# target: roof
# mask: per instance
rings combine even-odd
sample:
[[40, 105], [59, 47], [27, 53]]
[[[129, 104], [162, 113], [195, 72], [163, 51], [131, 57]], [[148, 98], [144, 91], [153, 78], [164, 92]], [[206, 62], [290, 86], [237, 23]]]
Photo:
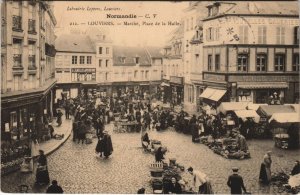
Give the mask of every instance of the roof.
[[247, 104], [248, 106], [248, 102], [222, 102], [218, 108], [217, 109], [218, 112], [223, 112], [221, 113], [225, 114], [229, 111], [246, 110]]
[[294, 106], [288, 105], [261, 105], [257, 111], [257, 112], [262, 114], [268, 117], [270, 117], [275, 113], [296, 113], [294, 108], [292, 107]]
[[[136, 57], [139, 57], [139, 64], [143, 66], [144, 65], [150, 65], [151, 63], [151, 58], [162, 58], [162, 54], [159, 53], [161, 48], [155, 47], [143, 47], [145, 48], [140, 47], [136, 47], [118, 46], [114, 46], [113, 49], [113, 64], [117, 66], [125, 66], [136, 65], [135, 60]], [[122, 58], [124, 58], [124, 63], [122, 62]]]
[[59, 52], [66, 51], [64, 52], [69, 52], [88, 53], [94, 53], [96, 52], [91, 41], [88, 36], [79, 35], [75, 34], [70, 34], [66, 35], [66, 34], [58, 37], [55, 42], [55, 49]]
[[270, 119], [269, 118], [269, 122], [272, 122], [273, 120], [279, 123], [299, 123], [300, 121], [300, 117], [299, 113], [274, 113]]
[[[219, 13], [218, 15], [206, 18], [207, 19], [214, 18], [223, 15], [258, 15], [256, 16], [263, 15], [276, 15], [281, 16], [279, 15], [290, 16], [299, 16], [299, 11], [298, 2], [296, 1], [267, 1], [243, 2], [239, 1], [238, 3], [229, 3], [233, 5], [232, 6], [228, 6], [228, 9], [224, 10], [223, 13]], [[222, 6], [223, 2], [218, 2], [221, 3], [221, 8]]]

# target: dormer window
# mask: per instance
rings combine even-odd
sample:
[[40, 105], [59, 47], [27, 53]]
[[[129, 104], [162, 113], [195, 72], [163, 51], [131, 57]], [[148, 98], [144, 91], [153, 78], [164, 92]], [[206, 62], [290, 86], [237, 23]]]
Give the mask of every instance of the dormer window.
[[119, 61], [122, 63], [126, 63], [125, 62], [126, 57], [119, 57]]
[[136, 64], [139, 64], [139, 57], [135, 57], [135, 60]]

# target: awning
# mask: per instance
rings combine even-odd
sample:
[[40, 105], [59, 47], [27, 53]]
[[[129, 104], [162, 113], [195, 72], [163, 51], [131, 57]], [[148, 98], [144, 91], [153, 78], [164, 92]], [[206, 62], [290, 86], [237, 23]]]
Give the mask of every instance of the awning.
[[284, 88], [288, 88], [288, 83], [286, 82], [238, 82], [237, 84], [237, 88], [248, 89], [268, 89], [277, 88], [275, 89]]
[[259, 106], [264, 105], [268, 105], [266, 104], [255, 104], [251, 102], [249, 102], [247, 106], [248, 111], [249, 110], [253, 110], [257, 111], [259, 107]]
[[290, 105], [294, 108], [297, 113], [300, 113], [300, 104], [284, 104], [286, 105]]
[[244, 110], [246, 110], [246, 108], [248, 104], [248, 102], [223, 102], [223, 104], [222, 102], [218, 108], [217, 107], [217, 111], [218, 113], [223, 112], [221, 113], [225, 114], [229, 111]]
[[274, 113], [270, 119], [269, 122], [272, 122], [273, 120], [279, 123], [296, 123], [300, 122], [300, 117], [299, 113]]
[[170, 84], [163, 82], [162, 81], [161, 86], [170, 86]]
[[225, 95], [226, 91], [226, 90], [217, 89], [209, 88], [209, 87], [205, 89], [203, 93], [198, 97], [203, 98], [209, 99], [214, 101], [218, 101]]
[[260, 119], [260, 116], [255, 112], [257, 111], [251, 110], [236, 110], [238, 111], [234, 111], [236, 115], [244, 121], [246, 121], [247, 118], [253, 118], [256, 123], [259, 123]]
[[273, 114], [278, 113], [296, 113], [295, 108], [294, 110], [293, 106], [289, 105], [263, 105], [261, 106], [260, 106], [258, 110], [257, 109], [258, 114], [262, 114], [267, 117], [271, 117]]

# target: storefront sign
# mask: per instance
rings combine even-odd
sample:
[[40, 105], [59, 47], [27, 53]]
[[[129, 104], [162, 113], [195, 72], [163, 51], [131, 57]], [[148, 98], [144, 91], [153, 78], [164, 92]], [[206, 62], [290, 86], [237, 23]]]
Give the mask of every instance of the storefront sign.
[[183, 84], [183, 77], [170, 76], [170, 83], [181, 84]]
[[[229, 82], [239, 82], [237, 81], [246, 82], [298, 82], [299, 80], [298, 76], [294, 75], [296, 76], [286, 75], [288, 76], [274, 75], [250, 75], [230, 75], [228, 79]], [[204, 77], [205, 79], [205, 74]], [[274, 85], [276, 85], [275, 83]]]
[[72, 68], [72, 73], [95, 73], [96, 71], [96, 69], [94, 68]]
[[219, 81], [225, 81], [225, 75], [220, 75], [214, 74], [204, 73], [204, 80]]

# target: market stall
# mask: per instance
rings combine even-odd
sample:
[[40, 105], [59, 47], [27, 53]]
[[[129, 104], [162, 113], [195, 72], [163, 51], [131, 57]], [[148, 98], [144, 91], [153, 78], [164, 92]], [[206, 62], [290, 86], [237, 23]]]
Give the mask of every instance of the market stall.
[[217, 113], [221, 113], [225, 115], [229, 112], [232, 111], [242, 110], [246, 110], [246, 108], [248, 104], [248, 102], [225, 102], [221, 103], [219, 107], [217, 109]]
[[255, 110], [238, 110], [234, 111], [234, 112], [238, 118], [242, 119], [243, 123], [244, 122], [248, 119], [246, 118], [253, 118], [253, 120], [257, 123], [259, 123], [260, 117], [256, 112]]

